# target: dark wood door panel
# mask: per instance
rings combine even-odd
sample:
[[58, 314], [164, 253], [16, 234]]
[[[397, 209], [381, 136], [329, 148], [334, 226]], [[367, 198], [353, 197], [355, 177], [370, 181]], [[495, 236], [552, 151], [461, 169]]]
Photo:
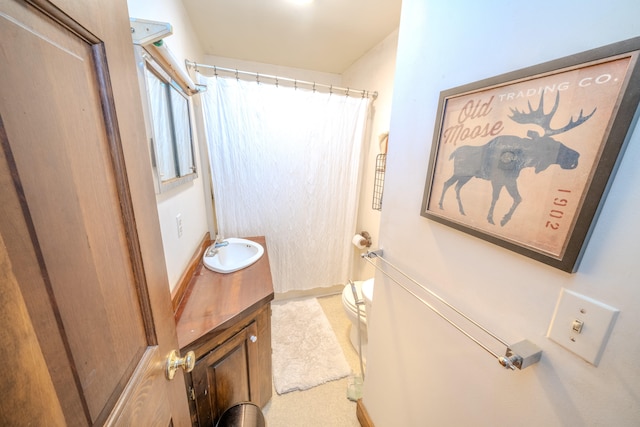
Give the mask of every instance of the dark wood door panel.
[[[24, 213], [33, 226], [46, 277], [57, 307], [91, 417], [95, 421], [116, 389], [122, 388], [147, 345], [145, 332], [137, 300], [121, 212], [103, 119], [91, 46], [43, 17], [23, 9], [26, 14], [15, 13], [14, 19], [24, 19], [7, 25], [2, 31], [13, 41], [4, 50], [10, 67], [8, 73], [20, 73], [20, 78], [3, 87], [3, 95], [10, 100], [11, 112], [3, 111], [5, 129], [24, 203]], [[33, 64], [30, 56], [22, 54], [25, 49], [47, 58], [45, 63]]]
[[[8, 0], [0, 3], [0, 132], [2, 152], [0, 178], [0, 235], [29, 318], [10, 326], [32, 325], [24, 330], [26, 342], [36, 342], [43, 358], [29, 360], [46, 369], [54, 390], [43, 387], [40, 395], [20, 394], [21, 382], [15, 378], [3, 384], [3, 396], [10, 396], [15, 413], [37, 411], [36, 400], [57, 402], [67, 425], [135, 424], [135, 420], [151, 420], [158, 425], [187, 425], [188, 415], [181, 373], [170, 384], [163, 375], [163, 364], [170, 349], [178, 349], [161, 249], [155, 244], [160, 241], [147, 151], [134, 148], [145, 140], [125, 0], [115, 0], [107, 3], [34, 0], [27, 2]], [[140, 170], [128, 176], [124, 162], [138, 166]], [[113, 91], [108, 58], [113, 66], [117, 91]], [[118, 115], [126, 124], [122, 141]], [[31, 344], [26, 349], [35, 356], [37, 348]], [[143, 227], [137, 225], [134, 210], [138, 215]]]

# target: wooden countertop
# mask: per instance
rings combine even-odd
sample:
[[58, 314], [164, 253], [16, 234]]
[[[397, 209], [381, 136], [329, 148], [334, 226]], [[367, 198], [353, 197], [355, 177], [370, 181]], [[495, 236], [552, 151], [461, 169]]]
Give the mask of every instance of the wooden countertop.
[[225, 274], [213, 272], [204, 267], [202, 261], [200, 261], [188, 286], [185, 296], [176, 313], [178, 342], [181, 349], [194, 343], [202, 338], [226, 329], [233, 324], [236, 318], [255, 310], [274, 299], [274, 292], [265, 237], [248, 237], [247, 239], [260, 243], [265, 249], [264, 255], [254, 264], [246, 268], [233, 273]]

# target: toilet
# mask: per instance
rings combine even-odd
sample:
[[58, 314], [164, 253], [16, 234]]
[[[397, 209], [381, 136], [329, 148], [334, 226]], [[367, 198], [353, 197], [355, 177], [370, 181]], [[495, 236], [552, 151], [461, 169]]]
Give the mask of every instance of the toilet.
[[[355, 281], [354, 283], [359, 299], [364, 299], [365, 304], [360, 305], [360, 316], [362, 351], [362, 359], [366, 361], [366, 351], [368, 338], [367, 335], [367, 313], [370, 313], [372, 304], [374, 285], [374, 279], [372, 278], [365, 281]], [[358, 324], [357, 309], [351, 286], [348, 283], [344, 288], [342, 294], [342, 301], [345, 312], [351, 322], [350, 335], [350, 341], [357, 353], [359, 349], [358, 336]]]

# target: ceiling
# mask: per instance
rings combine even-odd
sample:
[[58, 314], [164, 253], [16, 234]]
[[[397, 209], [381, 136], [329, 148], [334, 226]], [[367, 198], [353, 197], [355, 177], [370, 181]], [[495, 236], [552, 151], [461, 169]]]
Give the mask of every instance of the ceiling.
[[309, 4], [300, 4], [295, 0], [182, 0], [205, 54], [318, 71], [340, 74], [399, 26], [401, 0], [315, 0]]

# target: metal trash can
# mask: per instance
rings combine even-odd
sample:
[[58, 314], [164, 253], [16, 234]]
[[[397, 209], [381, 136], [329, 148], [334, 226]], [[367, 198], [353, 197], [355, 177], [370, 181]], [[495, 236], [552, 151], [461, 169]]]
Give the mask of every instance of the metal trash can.
[[264, 416], [260, 408], [256, 405], [250, 402], [243, 402], [234, 405], [225, 410], [221, 417], [217, 422], [216, 427], [265, 427], [266, 424]]

